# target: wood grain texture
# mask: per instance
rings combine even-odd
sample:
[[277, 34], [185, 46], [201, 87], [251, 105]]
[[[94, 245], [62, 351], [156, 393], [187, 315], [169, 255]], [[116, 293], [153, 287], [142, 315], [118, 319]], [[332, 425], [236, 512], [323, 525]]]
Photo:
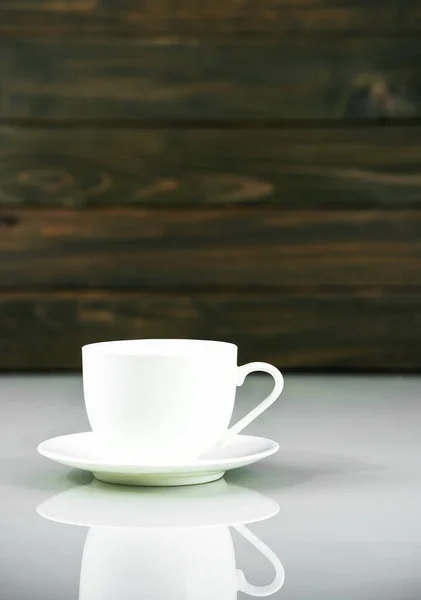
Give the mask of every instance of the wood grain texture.
[[230, 39], [226, 40], [159, 38], [136, 40], [106, 40], [42, 39], [0, 39], [0, 116], [4, 118], [93, 119], [137, 119], [149, 121], [218, 120], [233, 122], [252, 120], [375, 119], [391, 119], [419, 117], [421, 113], [421, 46], [417, 37], [380, 38], [347, 36], [293, 36], [279, 39]]
[[88, 341], [132, 337], [196, 337], [231, 340], [240, 344], [240, 361], [266, 360], [288, 369], [374, 369], [419, 370], [421, 219], [421, 128], [415, 126], [421, 115], [421, 6], [413, 0], [216, 0], [210, 3], [185, 0], [4, 0], [0, 2], [0, 342], [0, 369], [79, 369], [80, 346]]
[[48, 209], [42, 210], [26, 209], [3, 212], [0, 242], [0, 288], [60, 287], [103, 288], [180, 288], [180, 286], [321, 286], [355, 285], [412, 287], [421, 285], [421, 211], [375, 211], [343, 210], [305, 211], [261, 209], [209, 209], [196, 210], [154, 209], [60, 210]]
[[108, 292], [45, 294], [29, 293], [0, 294], [0, 369], [80, 369], [80, 347], [87, 342], [136, 337], [192, 337], [227, 340], [239, 343], [240, 363], [255, 360], [265, 360], [285, 369], [376, 369], [419, 370], [421, 366], [419, 347], [419, 332], [421, 328], [421, 298], [419, 294], [390, 296], [379, 294], [357, 294], [353, 296], [342, 294], [323, 295], [315, 291], [309, 295], [186, 293], [169, 294]]
[[69, 34], [82, 36], [99, 34], [120, 35], [191, 33], [238, 33], [263, 32], [267, 33], [312, 31], [355, 31], [374, 32], [419, 31], [421, 27], [421, 10], [417, 1], [387, 0], [293, 0], [215, 0], [211, 3], [187, 0], [3, 0], [0, 5], [0, 31], [3, 35], [9, 33], [48, 35]]
[[0, 127], [0, 207], [32, 206], [91, 207], [104, 205], [163, 206], [218, 206], [272, 204], [283, 208], [404, 208], [419, 207], [421, 203], [421, 128], [416, 126], [389, 127], [231, 130], [227, 129], [178, 130], [82, 129], [52, 129]]

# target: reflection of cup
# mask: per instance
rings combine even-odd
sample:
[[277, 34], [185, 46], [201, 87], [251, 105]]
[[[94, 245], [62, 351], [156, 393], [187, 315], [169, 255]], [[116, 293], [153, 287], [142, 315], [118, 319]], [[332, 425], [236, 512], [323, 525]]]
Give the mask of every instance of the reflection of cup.
[[[134, 598], [145, 598], [153, 600], [233, 600], [239, 590], [255, 596], [268, 596], [281, 588], [284, 580], [284, 570], [277, 556], [246, 527], [245, 523], [254, 522], [272, 517], [279, 509], [276, 502], [254, 491], [220, 481], [205, 487], [208, 492], [194, 488], [181, 488], [170, 490], [147, 490], [146, 494], [130, 490], [122, 494], [111, 487], [97, 482], [59, 494], [38, 507], [38, 512], [45, 517], [57, 521], [90, 526], [83, 553], [79, 600], [128, 600]], [[275, 570], [275, 579], [268, 586], [253, 586], [247, 582], [242, 571], [237, 570], [234, 548], [229, 528], [230, 524], [271, 562]]]
[[230, 343], [202, 340], [179, 340], [145, 339], [95, 343], [84, 346], [82, 350], [84, 395], [90, 424], [105, 453], [125, 462], [135, 460], [154, 463], [175, 463], [197, 459], [220, 441], [226, 433], [233, 412], [236, 390], [248, 374], [255, 371], [263, 371], [271, 374], [275, 381], [275, 388], [262, 402], [230, 429], [231, 434], [239, 432], [277, 399], [283, 388], [282, 374], [274, 367], [265, 363], [253, 363], [237, 367], [237, 346]]
[[[236, 598], [237, 590], [258, 596], [270, 595], [281, 587], [284, 576], [278, 562], [265, 546], [259, 548], [273, 563], [278, 572], [274, 582], [268, 586], [255, 587], [248, 584], [242, 572], [236, 569], [235, 554], [231, 534], [227, 526], [220, 527], [147, 529], [114, 529], [90, 528], [86, 541], [83, 556], [80, 585], [80, 600], [131, 600], [136, 597], [151, 600], [229, 600]], [[261, 543], [244, 525], [236, 529], [245, 531], [252, 543], [256, 538], [257, 544]]]

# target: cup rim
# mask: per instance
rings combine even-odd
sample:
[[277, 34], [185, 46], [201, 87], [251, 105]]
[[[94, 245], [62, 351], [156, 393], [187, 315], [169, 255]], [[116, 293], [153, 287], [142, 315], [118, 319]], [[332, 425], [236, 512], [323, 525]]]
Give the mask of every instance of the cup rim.
[[239, 350], [235, 343], [216, 340], [181, 338], [136, 338], [134, 339], [128, 339], [93, 342], [82, 346], [82, 353], [90, 351], [103, 350], [106, 354], [108, 349], [108, 354], [137, 356], [146, 355], [155, 355], [160, 356], [176, 354], [181, 355], [191, 353], [192, 349], [219, 350], [219, 352], [222, 348]]

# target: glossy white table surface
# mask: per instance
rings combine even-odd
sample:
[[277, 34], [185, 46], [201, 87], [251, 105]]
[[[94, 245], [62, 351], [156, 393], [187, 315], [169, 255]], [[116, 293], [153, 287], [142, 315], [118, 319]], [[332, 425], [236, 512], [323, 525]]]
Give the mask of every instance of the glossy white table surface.
[[[421, 596], [421, 377], [287, 376], [283, 398], [243, 432], [279, 440], [280, 452], [260, 463], [229, 473], [223, 493], [246, 488], [242, 502], [257, 497], [280, 509], [276, 515], [246, 526], [271, 550], [286, 570], [285, 584], [270, 597], [285, 600], [388, 600], [419, 600]], [[233, 527], [229, 529], [235, 548], [235, 562], [230, 563], [224, 523], [215, 536], [199, 525], [210, 505], [200, 504], [214, 492], [217, 510], [219, 488], [189, 492], [186, 512], [193, 521], [188, 531], [175, 531], [171, 524], [171, 511], [180, 510], [180, 496], [176, 509], [169, 494], [149, 504], [146, 510], [166, 512], [166, 525], [157, 530], [138, 527], [106, 529], [84, 554], [83, 586], [81, 580], [82, 555], [88, 528], [46, 520], [35, 511], [40, 504], [66, 491], [77, 497], [81, 488], [91, 485], [91, 476], [59, 466], [36, 454], [37, 444], [46, 438], [89, 429], [83, 405], [80, 377], [72, 376], [0, 376], [0, 535], [0, 594], [2, 600], [73, 600], [107, 600], [127, 598], [162, 600], [225, 600], [247, 596], [235, 590], [236, 569], [241, 569], [250, 583], [263, 587], [275, 577], [271, 563]], [[236, 417], [242, 414], [267, 392], [271, 381], [263, 378], [249, 379], [238, 395]], [[133, 503], [128, 512], [144, 511], [146, 490], [137, 487], [123, 500]], [[76, 519], [85, 506], [81, 503], [64, 503]], [[123, 488], [112, 486], [114, 494]]]

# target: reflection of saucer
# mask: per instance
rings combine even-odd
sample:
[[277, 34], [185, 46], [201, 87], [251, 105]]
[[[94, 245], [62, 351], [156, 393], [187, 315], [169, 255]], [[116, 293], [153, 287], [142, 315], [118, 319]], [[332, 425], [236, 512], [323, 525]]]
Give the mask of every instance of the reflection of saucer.
[[259, 437], [240, 435], [229, 437], [222, 445], [218, 446], [199, 459], [183, 464], [155, 464], [123, 463], [104, 453], [93, 432], [61, 436], [45, 441], [38, 447], [38, 451], [44, 456], [62, 464], [92, 472], [97, 479], [110, 483], [116, 483], [128, 485], [165, 486], [185, 485], [215, 481], [223, 476], [225, 471], [251, 464], [274, 453], [279, 449], [279, 445], [274, 441]]
[[93, 480], [90, 484], [72, 489], [52, 497], [38, 506], [37, 511], [40, 515], [50, 520], [68, 524], [92, 527], [124, 527], [137, 528], [184, 527], [202, 527], [224, 525], [238, 525], [260, 521], [274, 516], [280, 510], [277, 502], [255, 491], [229, 483], [223, 480], [204, 486], [185, 487], [161, 489], [148, 488], [140, 490], [128, 487], [116, 487]]

